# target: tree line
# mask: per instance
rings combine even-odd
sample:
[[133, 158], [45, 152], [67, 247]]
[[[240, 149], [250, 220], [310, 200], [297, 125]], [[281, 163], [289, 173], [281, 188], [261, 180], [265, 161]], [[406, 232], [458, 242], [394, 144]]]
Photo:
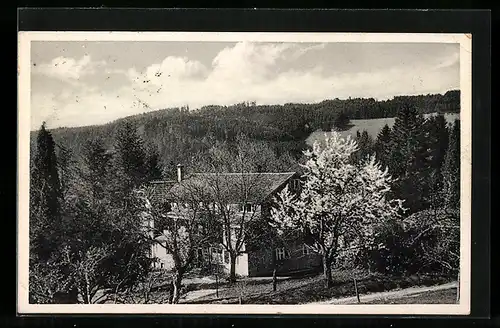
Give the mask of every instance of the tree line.
[[[349, 127], [349, 120], [394, 117], [403, 105], [411, 105], [421, 114], [440, 112], [458, 112], [460, 107], [460, 91], [450, 91], [442, 95], [402, 96], [383, 101], [373, 99], [356, 98], [343, 100], [335, 99], [312, 104], [256, 105], [252, 103], [245, 103], [228, 106], [208, 106], [195, 110], [186, 107], [161, 110], [128, 117], [104, 125], [73, 128], [61, 128], [50, 130], [56, 142], [68, 148], [79, 158], [85, 141], [97, 137], [101, 138], [106, 149], [112, 149], [117, 132], [122, 124], [129, 123], [138, 127], [138, 132], [149, 148], [157, 150], [166, 178], [175, 171], [175, 165], [180, 162], [189, 166], [194, 157], [205, 155], [215, 141], [234, 144], [239, 135], [244, 135], [253, 141], [264, 144], [279, 156], [288, 154], [297, 159], [302, 158], [302, 150], [306, 147], [305, 140], [315, 130], [330, 131], [333, 127], [341, 130]], [[32, 132], [31, 143], [35, 146], [36, 132]]]

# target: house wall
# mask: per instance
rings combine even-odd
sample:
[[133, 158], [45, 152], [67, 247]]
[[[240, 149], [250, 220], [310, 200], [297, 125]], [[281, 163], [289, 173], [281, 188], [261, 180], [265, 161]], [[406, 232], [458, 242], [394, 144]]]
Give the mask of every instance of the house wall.
[[307, 254], [303, 254], [302, 244], [298, 239], [296, 243], [290, 244], [285, 247], [290, 254], [289, 258], [279, 261], [275, 261], [275, 248], [271, 247], [254, 251], [248, 254], [248, 266], [249, 276], [271, 276], [276, 265], [276, 274], [284, 275], [299, 272], [305, 272], [321, 270], [322, 262], [322, 258], [317, 254], [310, 252]]
[[154, 267], [156, 268], [160, 268], [168, 270], [172, 269], [174, 267], [174, 263], [171, 254], [167, 254], [166, 249], [157, 243], [155, 243], [152, 247], [152, 256], [158, 260], [154, 263]]
[[[274, 255], [275, 249], [271, 246], [268, 248], [250, 251], [237, 257], [235, 270], [238, 276], [260, 276], [271, 275], [275, 266]], [[302, 255], [302, 243], [296, 243], [298, 244], [289, 246], [289, 250], [291, 257], [281, 262], [276, 271], [280, 274], [284, 274], [296, 271], [309, 270], [313, 270], [317, 267], [321, 266], [321, 258], [315, 254]], [[159, 262], [155, 266], [159, 268], [162, 267], [166, 269], [173, 269], [173, 263], [172, 256], [166, 253], [165, 247], [155, 244], [152, 248], [152, 256], [158, 258]], [[264, 217], [269, 217], [270, 213], [270, 204], [266, 202], [263, 204], [254, 204], [254, 212], [252, 215], [253, 219], [259, 219], [255, 216]], [[186, 209], [172, 202], [172, 214], [182, 214]], [[237, 204], [230, 205], [232, 212], [238, 215], [242, 215], [238, 211], [239, 205]], [[230, 263], [223, 263], [224, 270], [228, 273], [230, 272]], [[292, 188], [291, 180], [287, 183], [292, 191], [296, 192], [299, 190]], [[281, 188], [275, 191], [279, 192]]]
[[[248, 254], [240, 254], [236, 259], [236, 261], [235, 272], [237, 276], [245, 277], [249, 276], [248, 265]], [[224, 272], [227, 274], [231, 273], [230, 272], [230, 263], [224, 263]]]

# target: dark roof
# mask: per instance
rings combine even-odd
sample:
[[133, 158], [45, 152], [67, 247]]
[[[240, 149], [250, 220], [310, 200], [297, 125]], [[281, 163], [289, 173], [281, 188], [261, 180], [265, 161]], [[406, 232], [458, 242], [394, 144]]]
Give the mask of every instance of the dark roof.
[[151, 181], [148, 187], [151, 196], [151, 200], [154, 202], [162, 201], [165, 197], [165, 193], [178, 181]]
[[223, 199], [227, 202], [237, 203], [246, 201], [251, 202], [261, 202], [270, 196], [287, 182], [291, 177], [299, 175], [295, 172], [272, 173], [266, 172], [264, 173], [196, 173], [188, 176], [180, 182], [174, 181], [155, 182], [151, 183], [152, 197], [153, 201], [170, 200], [183, 200], [188, 201], [197, 200], [202, 201], [205, 199]]

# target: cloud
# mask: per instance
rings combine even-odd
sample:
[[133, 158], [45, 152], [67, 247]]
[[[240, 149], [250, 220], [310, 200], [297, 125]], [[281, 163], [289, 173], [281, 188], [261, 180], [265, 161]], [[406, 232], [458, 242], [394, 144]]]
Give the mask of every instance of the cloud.
[[69, 58], [61, 56], [53, 59], [50, 63], [43, 63], [35, 66], [33, 69], [33, 74], [40, 74], [63, 80], [77, 80], [86, 75], [95, 74], [100, 66], [106, 65], [106, 61], [92, 61], [90, 55], [85, 55], [80, 59]]
[[[168, 56], [140, 71], [133, 67], [120, 69], [105, 69], [99, 72], [89, 56], [66, 63], [64, 71], [50, 70], [51, 74], [73, 79], [86, 74], [117, 74], [116, 78], [123, 81], [121, 86], [108, 90], [98, 83], [84, 87], [68, 84], [55, 95], [36, 94], [32, 100], [32, 110], [37, 113], [34, 117], [34, 127], [39, 126], [44, 117], [51, 117], [52, 126], [73, 126], [105, 123], [117, 118], [158, 109], [188, 105], [193, 109], [209, 104], [228, 105], [246, 101], [254, 101], [258, 104], [281, 104], [289, 102], [318, 102], [326, 99], [356, 97], [369, 97], [385, 99], [398, 95], [444, 92], [459, 87], [459, 71], [453, 67], [458, 59], [458, 54], [435, 57], [430, 60], [410, 60], [403, 65], [396, 64], [391, 67], [379, 67], [341, 73], [327, 70], [325, 61], [335, 54], [324, 55], [320, 52], [326, 48], [324, 44], [313, 45], [254, 43], [243, 42], [222, 49], [213, 59], [209, 68], [199, 61], [183, 57]], [[310, 52], [314, 66], [304, 69], [299, 58]], [[56, 58], [52, 63], [62, 61]]]
[[130, 80], [136, 83], [145, 83], [152, 84], [156, 86], [161, 86], [169, 83], [172, 81], [186, 80], [200, 78], [207, 74], [207, 69], [203, 64], [198, 61], [192, 61], [185, 57], [180, 57], [168, 56], [160, 63], [149, 66], [144, 72], [140, 73], [134, 68], [129, 69], [126, 73]]
[[283, 57], [284, 52], [288, 49], [292, 48], [292, 44], [261, 44], [245, 42], [241, 42], [232, 47], [226, 47], [213, 59], [212, 64], [213, 69], [207, 80], [210, 83], [214, 83], [225, 87], [229, 85], [246, 86], [250, 84], [262, 83], [272, 78], [277, 61]]
[[326, 45], [325, 43], [319, 43], [321, 44], [317, 44], [305, 47], [301, 47], [299, 48], [295, 51], [293, 53], [291, 56], [291, 58], [295, 60], [309, 52], [319, 50], [325, 49]]
[[454, 65], [458, 65], [460, 61], [460, 59], [459, 52], [455, 52], [450, 55], [445, 56], [435, 65], [435, 69], [441, 69], [450, 67]]

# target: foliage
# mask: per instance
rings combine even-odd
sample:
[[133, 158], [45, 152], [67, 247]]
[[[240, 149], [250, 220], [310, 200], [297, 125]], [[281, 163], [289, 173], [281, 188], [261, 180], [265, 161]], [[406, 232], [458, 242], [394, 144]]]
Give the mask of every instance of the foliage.
[[[202, 245], [220, 244], [222, 226], [227, 232], [223, 244], [234, 266], [236, 257], [254, 247], [263, 247], [261, 240], [275, 241], [274, 231], [255, 213], [226, 206], [235, 201], [218, 192], [225, 185], [220, 173], [252, 173], [251, 179], [242, 174], [232, 196], [237, 196], [243, 204], [259, 184], [259, 173], [297, 171], [305, 174], [304, 192], [300, 196], [283, 191], [272, 214], [282, 233], [296, 232], [323, 257], [327, 279], [333, 264], [350, 263], [380, 272], [391, 273], [442, 271], [457, 275], [459, 255], [460, 151], [460, 126], [458, 120], [448, 129], [441, 114], [424, 120], [420, 113], [459, 111], [459, 91], [452, 91], [442, 95], [399, 97], [386, 101], [370, 99], [327, 100], [316, 104], [291, 104], [268, 106], [245, 103], [232, 106], [208, 106], [199, 110], [173, 109], [152, 112], [123, 119], [101, 126], [48, 130], [44, 126], [32, 135], [32, 156], [30, 160], [30, 302], [39, 303], [79, 302], [93, 303], [134, 297], [144, 303], [157, 302], [151, 288], [158, 280], [151, 272], [149, 253], [153, 240], [144, 226], [144, 213], [155, 218], [154, 230], [164, 235], [162, 244], [178, 259], [172, 278], [171, 302], [178, 302], [183, 274], [191, 269], [195, 250]], [[210, 193], [193, 187], [186, 211], [177, 213], [180, 220], [165, 220], [164, 205], [149, 197], [143, 187], [149, 180], [174, 179], [176, 163], [185, 163], [188, 170], [214, 173]], [[349, 119], [397, 116], [394, 127], [385, 126], [374, 141], [364, 130], [355, 140], [343, 140], [336, 134], [327, 140], [325, 149], [317, 145], [304, 153], [306, 136], [326, 124], [347, 125]], [[402, 220], [400, 198], [405, 200], [410, 216]], [[203, 211], [205, 226], [197, 224]]]
[[459, 273], [460, 250], [460, 224], [459, 213], [457, 210], [444, 208], [436, 208], [419, 212], [414, 214], [405, 220], [407, 228], [410, 232], [410, 237], [407, 241], [407, 247], [415, 249], [415, 254], [414, 261], [420, 265], [419, 271], [441, 272], [451, 276], [455, 276]]
[[43, 123], [37, 137], [37, 147], [35, 153], [30, 180], [30, 248], [43, 260], [50, 258], [51, 254], [57, 247], [61, 218], [61, 203], [63, 199], [58, 171], [57, 158], [55, 152], [55, 145], [51, 133], [45, 129], [45, 125]]
[[[175, 165], [182, 162], [188, 166], [194, 156], [204, 156], [214, 143], [214, 141], [221, 141], [233, 144], [239, 133], [254, 141], [266, 143], [278, 156], [288, 153], [295, 161], [300, 157], [305, 146], [305, 139], [314, 131], [322, 128], [325, 122], [330, 122], [327, 130], [331, 130], [331, 123], [343, 112], [349, 119], [366, 119], [392, 117], [396, 116], [402, 104], [411, 103], [420, 114], [436, 112], [458, 112], [460, 107], [460, 91], [450, 91], [443, 95], [403, 96], [384, 101], [355, 98], [343, 100], [334, 99], [312, 104], [298, 104], [270, 105], [238, 104], [230, 106], [207, 106], [194, 111], [181, 108], [166, 109], [128, 117], [105, 125], [73, 128], [59, 128], [51, 131], [57, 142], [72, 150], [77, 158], [81, 154], [84, 141], [98, 137], [102, 138], [106, 149], [113, 148], [117, 131], [124, 124], [129, 123], [138, 128], [137, 132], [147, 145], [157, 150], [161, 167], [165, 168], [166, 178], [174, 178], [170, 174], [175, 171]], [[271, 168], [263, 167], [264, 171], [271, 171]]]
[[69, 263], [63, 253], [57, 254], [54, 252], [47, 261], [40, 261], [35, 254], [30, 254], [29, 265], [29, 302], [32, 304], [45, 304], [74, 302], [77, 295], [71, 295], [73, 291], [77, 291], [73, 287], [73, 282], [72, 275], [67, 272], [68, 265]]
[[144, 150], [144, 145], [142, 140], [138, 134], [134, 125], [130, 123], [126, 122], [118, 130], [116, 138], [116, 160], [115, 167], [118, 168], [117, 173], [119, 177], [121, 195], [127, 195], [135, 188], [137, 188], [146, 182], [148, 173], [146, 163], [146, 154]]
[[[217, 224], [211, 219], [213, 218], [205, 214], [205, 208], [201, 203], [203, 198], [194, 190], [189, 189], [182, 199], [158, 200], [151, 195], [152, 188], [143, 188], [137, 192], [137, 196], [141, 204], [142, 214], [145, 220], [149, 220], [148, 231], [154, 243], [165, 249], [167, 254], [171, 256], [173, 261], [172, 276], [172, 296], [169, 303], [177, 303], [181, 295], [181, 285], [184, 275], [193, 269], [194, 262], [196, 259], [198, 249], [214, 244], [220, 231]], [[176, 206], [171, 207], [169, 202], [173, 202]]]
[[357, 130], [356, 141], [358, 146], [358, 150], [357, 151], [353, 153], [352, 157], [355, 163], [359, 163], [361, 162], [374, 153], [373, 149], [374, 147], [374, 142], [373, 138], [369, 135], [367, 131], [364, 131], [361, 133]]
[[452, 127], [449, 137], [449, 146], [446, 153], [442, 170], [443, 178], [443, 189], [445, 201], [445, 206], [449, 208], [459, 208], [460, 204], [460, 121], [456, 120]]
[[429, 182], [429, 178], [431, 171], [431, 153], [425, 127], [425, 121], [423, 117], [419, 115], [416, 109], [405, 105], [400, 111], [397, 116], [391, 133], [393, 141], [391, 157], [389, 164], [389, 169], [391, 173], [397, 180], [394, 186], [393, 196], [405, 200], [405, 205], [412, 213], [423, 209], [429, 206], [430, 189]]
[[[64, 147], [59, 146], [59, 152], [63, 159], [59, 161], [55, 155], [53, 142], [50, 133], [42, 127], [38, 137], [37, 158], [33, 161], [31, 193], [43, 197], [34, 197], [30, 205], [30, 278], [34, 283], [30, 285], [31, 299], [35, 302], [56, 302], [64, 293], [71, 303], [81, 302], [90, 303], [106, 301], [106, 290], [120, 291], [139, 283], [150, 268], [150, 260], [148, 256], [150, 246], [145, 238], [137, 204], [131, 192], [127, 194], [121, 188], [120, 202], [116, 202], [116, 186], [123, 186], [123, 173], [132, 175], [126, 181], [132, 181], [135, 176], [133, 166], [123, 159], [133, 162], [139, 156], [133, 156], [134, 152], [126, 148], [131, 145], [134, 149], [140, 149], [140, 143], [128, 137], [128, 143], [122, 141], [118, 160], [104, 148], [102, 140], [90, 140], [85, 143], [81, 160], [77, 163]], [[64, 198], [58, 186], [58, 175], [65, 177]], [[118, 162], [122, 164], [121, 175], [116, 174], [113, 165]], [[50, 211], [48, 199], [58, 206], [58, 211]], [[128, 157], [122, 154], [133, 154]], [[47, 188], [51, 184], [56, 187]]]
[[345, 112], [341, 111], [336, 117], [333, 125], [336, 130], [345, 130], [348, 126], [350, 122], [350, 120], [348, 116]]
[[396, 217], [402, 209], [401, 200], [387, 200], [387, 195], [393, 180], [385, 169], [383, 171], [373, 156], [365, 160], [361, 166], [357, 166], [350, 163], [351, 156], [358, 148], [356, 141], [349, 138], [345, 139], [341, 138], [339, 133], [333, 132], [331, 137], [326, 137], [326, 143], [324, 149], [318, 142], [314, 145], [313, 150], [304, 152], [308, 159], [304, 166], [306, 170], [305, 177], [305, 182], [301, 193], [298, 197], [292, 194], [286, 189], [277, 196], [277, 205], [271, 212], [278, 228], [299, 229], [310, 234], [312, 238], [311, 249], [315, 252], [323, 256], [325, 275], [328, 287], [332, 286], [331, 275], [331, 264], [341, 256], [347, 256], [354, 250], [360, 247], [375, 247], [375, 228], [387, 220]]
[[392, 131], [390, 127], [386, 124], [379, 132], [373, 146], [374, 153], [376, 154], [376, 157], [384, 167], [392, 167], [394, 166], [390, 163], [392, 159], [391, 154], [393, 147], [392, 135]]

